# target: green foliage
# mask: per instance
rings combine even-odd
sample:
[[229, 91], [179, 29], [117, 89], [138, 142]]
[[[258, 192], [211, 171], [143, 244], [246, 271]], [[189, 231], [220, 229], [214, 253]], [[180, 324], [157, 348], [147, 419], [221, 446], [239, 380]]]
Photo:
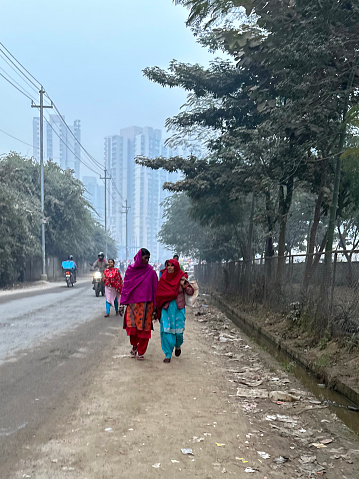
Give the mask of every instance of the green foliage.
[[[15, 153], [11, 153], [0, 160], [0, 264], [0, 286], [16, 281], [24, 268], [25, 262], [28, 256], [41, 256], [41, 219], [40, 186], [40, 166], [31, 159], [24, 159]], [[45, 204], [44, 213], [46, 221], [45, 233], [46, 243], [46, 253], [64, 260], [71, 253], [77, 259], [86, 259], [94, 261], [97, 256], [99, 250], [104, 250], [105, 240], [105, 232], [102, 226], [95, 222], [91, 214], [90, 206], [84, 197], [84, 188], [81, 182], [75, 179], [71, 170], [64, 171], [56, 164], [50, 161], [44, 167]], [[107, 236], [109, 254], [116, 258], [116, 247], [115, 242]]]

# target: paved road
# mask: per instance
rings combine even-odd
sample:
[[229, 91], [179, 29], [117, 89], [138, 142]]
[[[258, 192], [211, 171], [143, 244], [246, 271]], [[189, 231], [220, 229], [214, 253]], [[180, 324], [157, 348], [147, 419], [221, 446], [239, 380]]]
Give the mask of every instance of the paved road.
[[49, 288], [24, 291], [0, 295], [0, 331], [0, 478], [9, 477], [17, 461], [17, 451], [24, 445], [31, 447], [32, 438], [46, 437], [51, 424], [64, 419], [70, 414], [89, 386], [96, 369], [105, 355], [108, 346], [121, 325], [118, 317], [112, 315], [108, 318], [104, 319], [105, 298], [96, 298], [91, 288], [90, 280], [78, 282], [74, 288], [68, 289], [64, 283], [54, 284]]

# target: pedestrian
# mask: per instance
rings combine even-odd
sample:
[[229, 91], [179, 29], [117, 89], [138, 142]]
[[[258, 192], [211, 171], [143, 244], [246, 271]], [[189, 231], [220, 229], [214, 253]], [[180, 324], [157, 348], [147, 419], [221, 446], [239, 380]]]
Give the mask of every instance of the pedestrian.
[[194, 290], [187, 280], [187, 275], [180, 268], [178, 261], [174, 259], [168, 260], [167, 268], [162, 275], [159, 281], [156, 297], [157, 307], [157, 314], [160, 319], [160, 324], [161, 346], [165, 356], [164, 363], [170, 363], [174, 347], [175, 349], [175, 357], [181, 356], [181, 348], [183, 341], [183, 333], [185, 329], [185, 322], [186, 318], [185, 307], [185, 293], [190, 296], [194, 294]]
[[110, 308], [112, 305], [115, 309], [116, 315], [120, 314], [119, 308], [121, 293], [123, 286], [123, 282], [119, 269], [114, 267], [115, 263], [115, 259], [108, 259], [108, 266], [105, 270], [103, 274], [103, 281], [105, 285], [106, 307], [106, 313], [104, 317], [109, 317], [110, 313]]
[[179, 261], [179, 256], [176, 252], [173, 256], [173, 259], [177, 260], [179, 262], [179, 266], [182, 271], [184, 272], [185, 270], [182, 265]]
[[158, 282], [157, 275], [153, 268], [149, 263], [150, 253], [146, 248], [141, 248], [134, 258], [134, 263], [128, 266], [124, 279], [124, 284], [121, 297], [121, 304], [126, 306], [123, 328], [127, 330], [127, 335], [130, 336], [130, 342], [132, 346], [131, 356], [143, 361], [153, 327], [151, 322], [156, 316], [156, 293]]

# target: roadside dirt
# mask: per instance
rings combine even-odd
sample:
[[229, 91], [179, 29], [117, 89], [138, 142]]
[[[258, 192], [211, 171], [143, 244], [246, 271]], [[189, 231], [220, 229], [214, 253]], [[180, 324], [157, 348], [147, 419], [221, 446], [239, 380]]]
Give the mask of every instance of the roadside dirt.
[[[359, 439], [300, 385], [293, 376], [281, 370], [278, 363], [255, 345], [219, 311], [202, 296], [193, 310], [188, 310], [183, 354], [164, 365], [159, 338], [159, 325], [157, 324], [144, 362], [129, 358], [129, 341], [121, 327], [116, 328], [111, 350], [95, 372], [93, 381], [82, 401], [70, 416], [63, 417], [55, 430], [47, 433], [51, 439], [43, 441], [34, 440], [23, 453], [19, 452], [22, 459], [13, 478], [54, 479], [167, 478], [213, 478], [231, 476], [242, 478], [306, 478], [322, 476], [332, 479], [354, 479], [358, 477], [359, 455]], [[273, 402], [267, 397], [270, 391], [282, 391], [294, 397], [294, 402]], [[184, 449], [192, 449], [192, 455], [182, 453]]]

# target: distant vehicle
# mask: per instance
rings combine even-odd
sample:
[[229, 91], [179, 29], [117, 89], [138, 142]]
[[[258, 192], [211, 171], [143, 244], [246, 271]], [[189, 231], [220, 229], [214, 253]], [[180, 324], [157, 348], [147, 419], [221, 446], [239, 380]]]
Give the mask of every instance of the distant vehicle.
[[73, 288], [74, 284], [74, 276], [72, 271], [70, 270], [65, 270], [64, 275], [65, 273], [65, 280], [67, 284], [67, 287], [71, 286], [70, 285], [70, 283]]
[[96, 297], [98, 297], [100, 294], [101, 293], [103, 297], [105, 293], [105, 286], [103, 282], [102, 275], [103, 274], [99, 271], [95, 271], [94, 273], [92, 282]]

